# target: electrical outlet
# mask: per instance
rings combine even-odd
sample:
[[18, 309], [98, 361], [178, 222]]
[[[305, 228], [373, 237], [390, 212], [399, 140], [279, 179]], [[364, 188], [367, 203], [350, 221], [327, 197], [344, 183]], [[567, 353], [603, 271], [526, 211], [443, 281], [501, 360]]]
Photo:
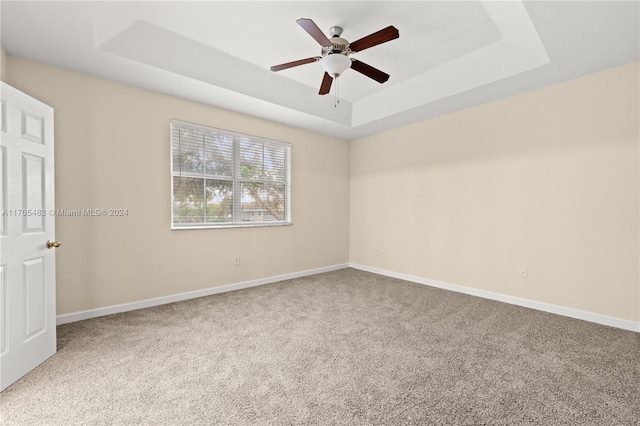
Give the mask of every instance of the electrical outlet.
[[520, 271], [520, 277], [523, 278], [527, 278], [528, 274], [527, 268], [526, 267], [522, 267]]
[[235, 265], [239, 265], [240, 263], [240, 258], [241, 257], [238, 256], [234, 257], [234, 263]]

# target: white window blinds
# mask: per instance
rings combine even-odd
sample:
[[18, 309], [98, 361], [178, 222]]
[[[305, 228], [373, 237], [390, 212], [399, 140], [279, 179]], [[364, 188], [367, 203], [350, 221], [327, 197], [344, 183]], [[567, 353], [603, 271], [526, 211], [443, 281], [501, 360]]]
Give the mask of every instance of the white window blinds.
[[212, 227], [278, 225], [291, 223], [291, 148], [290, 144], [179, 121], [171, 120], [172, 169], [172, 229]]

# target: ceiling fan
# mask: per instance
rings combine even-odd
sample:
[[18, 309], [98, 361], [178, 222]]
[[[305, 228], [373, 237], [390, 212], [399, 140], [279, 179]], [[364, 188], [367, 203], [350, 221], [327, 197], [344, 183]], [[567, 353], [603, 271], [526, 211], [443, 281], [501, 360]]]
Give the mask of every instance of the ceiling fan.
[[346, 69], [350, 68], [380, 83], [384, 83], [389, 79], [389, 75], [367, 64], [356, 59], [349, 58], [350, 54], [362, 51], [371, 47], [390, 41], [399, 37], [399, 32], [395, 27], [390, 26], [350, 43], [341, 36], [343, 29], [337, 25], [329, 29], [331, 39], [327, 38], [312, 19], [301, 18], [296, 21], [305, 31], [319, 43], [322, 49], [321, 56], [317, 56], [277, 65], [270, 68], [274, 72], [318, 61], [325, 72], [319, 91], [320, 96], [329, 93], [333, 80], [338, 78]]

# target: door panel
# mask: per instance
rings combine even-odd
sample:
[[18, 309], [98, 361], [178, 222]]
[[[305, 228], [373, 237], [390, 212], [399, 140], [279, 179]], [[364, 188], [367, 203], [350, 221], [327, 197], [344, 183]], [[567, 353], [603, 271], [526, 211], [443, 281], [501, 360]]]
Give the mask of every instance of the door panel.
[[6, 327], [7, 329], [7, 320], [6, 316], [7, 312], [7, 292], [5, 274], [5, 265], [0, 265], [0, 357], [7, 351], [7, 341], [8, 337]]
[[23, 262], [23, 271], [24, 309], [25, 333], [24, 340], [28, 340], [44, 330], [45, 330], [46, 320], [45, 315], [46, 311], [45, 306], [45, 299], [44, 258], [39, 258]]
[[[23, 183], [23, 204], [25, 209], [35, 212], [44, 210], [44, 160], [43, 158], [27, 154], [23, 154], [22, 158], [23, 162], [22, 167], [23, 175], [22, 179]], [[33, 232], [44, 231], [44, 215], [33, 214], [31, 215], [27, 214], [22, 216], [23, 220], [23, 233], [29, 233]]]
[[[5, 152], [5, 147], [0, 145], [0, 212], [4, 212], [6, 203], [5, 200], [5, 183], [6, 181], [4, 173], [6, 169], [5, 160], [6, 157]], [[6, 215], [2, 214], [0, 217], [0, 237], [5, 235], [6, 223]], [[0, 131], [0, 136], [4, 132]], [[1, 103], [4, 104], [4, 101]]]
[[44, 143], [44, 118], [38, 116], [30, 112], [22, 110], [22, 137], [37, 143]]

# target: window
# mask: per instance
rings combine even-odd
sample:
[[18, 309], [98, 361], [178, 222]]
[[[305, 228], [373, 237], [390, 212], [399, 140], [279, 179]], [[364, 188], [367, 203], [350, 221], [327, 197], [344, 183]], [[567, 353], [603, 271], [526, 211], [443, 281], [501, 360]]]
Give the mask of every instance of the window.
[[291, 223], [291, 144], [285, 143], [179, 121], [171, 120], [172, 168], [172, 229], [283, 225]]

